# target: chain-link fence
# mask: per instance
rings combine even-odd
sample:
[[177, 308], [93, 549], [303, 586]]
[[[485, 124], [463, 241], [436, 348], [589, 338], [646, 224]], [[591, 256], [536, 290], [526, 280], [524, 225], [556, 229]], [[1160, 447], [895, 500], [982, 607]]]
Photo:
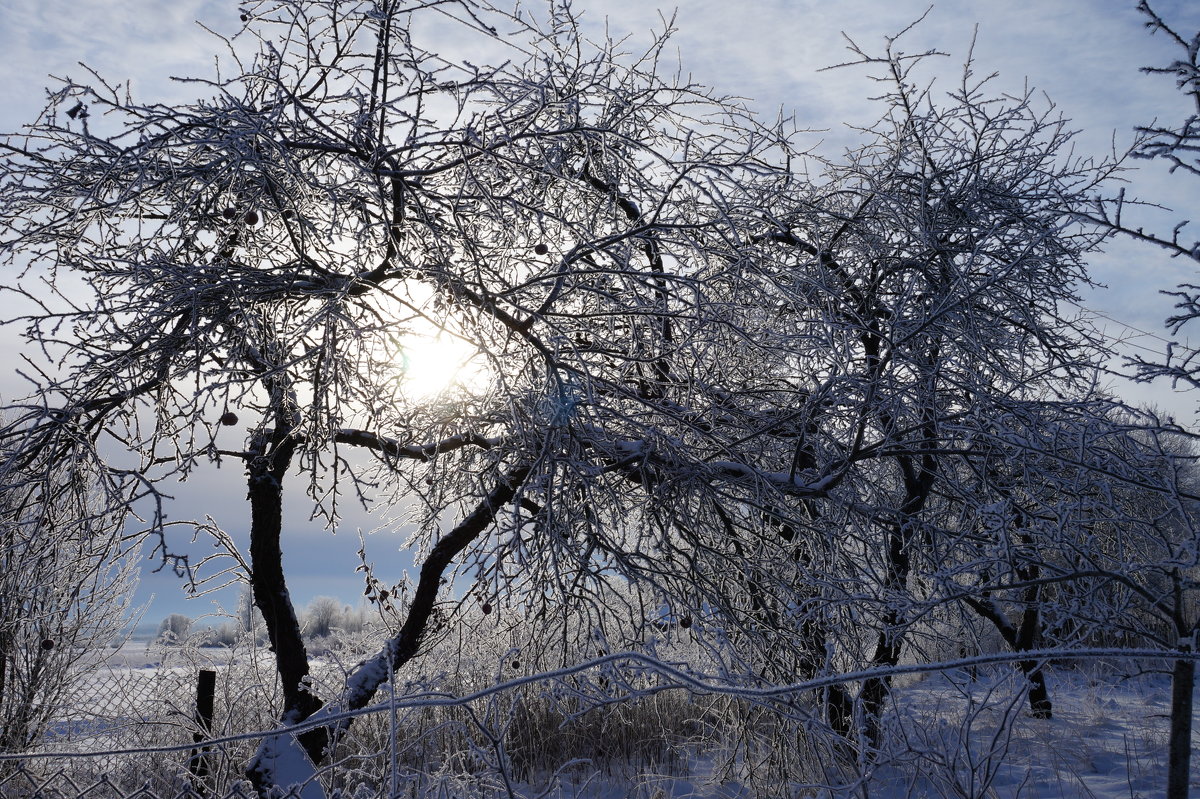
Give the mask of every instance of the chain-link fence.
[[[637, 773], [643, 786], [685, 771], [688, 752], [723, 735], [730, 719], [746, 715], [734, 697], [699, 697], [685, 689], [672, 690], [651, 671], [623, 670], [613, 663], [570, 673], [528, 673], [511, 654], [487, 665], [456, 663], [457, 668], [422, 683], [397, 687], [400, 694], [360, 713], [336, 741], [332, 755], [307, 785], [289, 789], [296, 798], [377, 799], [381, 797], [512, 797], [514, 786], [551, 783], [584, 782], [596, 771]], [[257, 796], [244, 772], [264, 734], [279, 726], [273, 711], [280, 700], [271, 663], [263, 651], [217, 652], [198, 648], [176, 647], [159, 649], [149, 663], [109, 664], [81, 679], [42, 746], [23, 759], [0, 759], [0, 798], [19, 799], [226, 799]], [[315, 688], [332, 688], [345, 677], [345, 653], [329, 652], [314, 676]]]
[[[962, 786], [1036, 778], [1055, 781], [1067, 795], [1085, 794], [1089, 779], [1123, 780], [1143, 795], [1161, 784], [1169, 694], [1160, 652], [1130, 650], [1091, 650], [1072, 652], [1006, 653], [891, 669], [896, 681], [926, 679], [926, 686], [899, 692], [882, 741], [867, 760], [821, 722], [819, 699], [822, 685], [863, 679], [875, 672], [843, 674], [786, 686], [739, 686], [633, 652], [604, 656], [568, 668], [519, 674], [515, 656], [472, 664], [458, 659], [454, 668], [419, 684], [388, 686], [373, 706], [354, 713], [353, 724], [335, 740], [320, 768], [275, 795], [280, 799], [533, 799], [696, 797], [852, 796], [854, 786], [880, 788], [885, 778], [910, 780], [931, 795], [953, 795]], [[213, 654], [184, 647], [165, 651], [153, 665], [108, 665], [79, 682], [73, 700], [36, 752], [0, 756], [0, 799], [259, 799], [244, 771], [264, 738], [284, 734], [273, 715], [278, 699], [273, 671], [261, 652], [227, 652], [219, 663]], [[1028, 686], [1013, 664], [1018, 656], [1058, 660], [1055, 722], [1026, 714]], [[348, 667], [331, 651], [313, 678], [324, 696], [333, 696]], [[1073, 764], [1074, 756], [1124, 766], [1124, 774], [1090, 774], [1086, 763]], [[1070, 738], [1094, 729], [1096, 718], [1121, 732], [1104, 738]], [[211, 685], [211, 713], [199, 687]], [[1103, 660], [1123, 674], [1096, 671]]]
[[[232, 775], [251, 753], [254, 741], [229, 741], [206, 752], [199, 774], [189, 751], [171, 751], [171, 747], [276, 726], [270, 709], [275, 701], [276, 687], [270, 663], [250, 649], [239, 650], [150, 645], [123, 649], [91, 669], [76, 682], [38, 748], [23, 760], [0, 760], [0, 796], [4, 799], [79, 799], [97, 797], [156, 799], [250, 795], [250, 788], [221, 775]], [[206, 695], [211, 712], [200, 718], [196, 709]], [[209, 674], [204, 690], [197, 689], [202, 673]]]

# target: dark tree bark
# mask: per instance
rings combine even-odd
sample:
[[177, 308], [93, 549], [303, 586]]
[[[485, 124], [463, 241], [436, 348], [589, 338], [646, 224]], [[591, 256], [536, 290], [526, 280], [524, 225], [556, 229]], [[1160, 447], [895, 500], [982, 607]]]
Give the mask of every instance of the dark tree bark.
[[1189, 623], [1185, 608], [1184, 577], [1177, 568], [1172, 574], [1173, 617], [1174, 627], [1179, 636], [1179, 651], [1187, 657], [1176, 658], [1172, 672], [1172, 694], [1170, 715], [1168, 775], [1166, 795], [1167, 799], [1187, 799], [1190, 789], [1193, 721], [1194, 709], [1194, 688], [1196, 676], [1196, 661], [1192, 658], [1197, 633], [1200, 629], [1200, 622]]
[[[1019, 623], [1014, 625], [1002, 608], [996, 605], [989, 593], [985, 592], [982, 599], [967, 597], [964, 602], [983, 618], [991, 622], [1014, 652], [1027, 652], [1035, 648], [1042, 630], [1040, 568], [1035, 560], [1024, 563], [1014, 564], [1013, 570], [1018, 580], [1026, 585], [1021, 595], [1022, 608]], [[1052, 702], [1050, 698], [1043, 665], [1039, 660], [1022, 660], [1017, 663], [1029, 685], [1028, 699], [1032, 717], [1039, 719], [1051, 719], [1053, 714]], [[1027, 531], [1023, 530], [1019, 534], [1021, 547], [1030, 551], [1036, 544]], [[1014, 524], [1021, 525], [1024, 519], [1020, 515]]]
[[[883, 587], [890, 604], [883, 614], [871, 665], [877, 667], [891, 667], [899, 663], [903, 642], [904, 613], [896, 600], [906, 590], [908, 579], [912, 571], [912, 550], [915, 543], [918, 517], [930, 498], [938, 471], [935, 431], [927, 416], [922, 432], [925, 440], [919, 443], [927, 452], [919, 457], [901, 456], [898, 460], [903, 480], [904, 498], [896, 520], [889, 531], [885, 578]], [[877, 748], [880, 742], [882, 709], [890, 688], [890, 677], [885, 675], [868, 679], [864, 682], [859, 698], [863, 720], [864, 743], [872, 749]]]
[[[282, 564], [282, 498], [283, 480], [295, 449], [295, 442], [289, 439], [253, 460], [249, 466], [248, 495], [251, 505], [250, 553], [251, 557], [251, 582], [254, 601], [262, 614], [281, 683], [284, 701], [282, 717], [283, 721], [298, 721], [308, 717], [321, 706], [320, 700], [307, 688], [310, 666], [299, 620], [290, 597]], [[308, 735], [304, 746], [311, 757], [319, 759], [326, 743], [321, 735]]]
[[1189, 796], [1191, 749], [1193, 718], [1194, 687], [1196, 672], [1196, 662], [1189, 657], [1176, 659], [1172, 674], [1172, 694], [1170, 715], [1168, 777], [1166, 799], [1185, 799]]
[[[330, 711], [342, 712], [363, 708], [372, 700], [381, 685], [419, 653], [421, 643], [428, 630], [445, 571], [462, 552], [494, 522], [499, 511], [513, 500], [531, 472], [531, 467], [521, 466], [500, 478], [497, 484], [459, 524], [434, 545], [421, 567], [419, 580], [404, 623], [397, 635], [388, 640], [376, 656], [360, 664], [347, 679], [345, 691], [339, 702], [324, 708]], [[328, 727], [318, 727], [296, 736], [312, 764], [319, 765], [325, 759], [329, 742], [336, 734], [349, 728], [353, 719], [347, 718], [333, 723]], [[277, 741], [265, 739], [245, 772], [259, 794], [265, 798], [276, 785], [272, 766], [263, 753]], [[289, 704], [290, 714], [285, 714], [285, 722], [295, 724], [312, 718], [323, 706], [311, 693], [301, 691]], [[279, 638], [293, 648], [296, 642], [283, 635]], [[291, 665], [293, 675], [301, 672], [297, 665]], [[305, 655], [303, 673], [307, 674], [307, 659]]]
[[[1036, 585], [1025, 590], [1023, 600], [1024, 606], [1019, 626], [1014, 626], [1003, 612], [992, 604], [989, 597], [982, 600], [970, 597], [965, 599], [966, 604], [982, 617], [992, 623], [1005, 641], [1016, 652], [1023, 652], [1036, 648], [1037, 634], [1040, 630], [1039, 591]], [[1052, 719], [1052, 706], [1042, 662], [1034, 660], [1020, 660], [1017, 664], [1030, 686], [1028, 698], [1032, 717], [1040, 719]]]

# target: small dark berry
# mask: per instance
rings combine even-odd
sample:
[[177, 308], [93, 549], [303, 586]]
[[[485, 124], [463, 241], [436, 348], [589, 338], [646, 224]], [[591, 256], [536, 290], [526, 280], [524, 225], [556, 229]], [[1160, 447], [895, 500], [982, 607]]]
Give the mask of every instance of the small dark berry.
[[237, 214], [236, 210], [232, 207], [226, 207], [222, 212], [222, 217], [227, 220], [231, 220], [235, 218]]
[[220, 424], [227, 426], [232, 426], [238, 422], [238, 416], [234, 413], [230, 411], [226, 411], [220, 418]]
[[249, 225], [256, 225], [259, 221], [259, 214], [253, 210], [249, 210], [244, 216], [244, 222]]
[[295, 216], [295, 211], [291, 209], [284, 209], [281, 213], [282, 218], [286, 220], [292, 220]]
[[693, 622], [691, 616], [683, 616], [679, 622], [679, 626], [683, 629], [687, 629], [691, 627]]
[[549, 249], [547, 245], [543, 243], [538, 243], [534, 248], [534, 252], [538, 255], [544, 255], [548, 253]]
[[50, 639], [44, 639], [41, 643], [41, 648], [48, 651], [53, 649], [55, 646], [54, 640]]
[[514, 660], [511, 665], [514, 670], [516, 670], [520, 669], [520, 665], [521, 665], [519, 660]]
[[484, 602], [481, 606], [481, 610], [483, 614], [487, 615], [492, 612], [492, 607], [489, 602]]

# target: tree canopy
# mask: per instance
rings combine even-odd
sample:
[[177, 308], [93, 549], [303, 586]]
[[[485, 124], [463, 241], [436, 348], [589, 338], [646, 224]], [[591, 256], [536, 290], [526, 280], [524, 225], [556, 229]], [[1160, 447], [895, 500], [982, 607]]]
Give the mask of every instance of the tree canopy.
[[[1162, 597], [1195, 587], [1177, 572], [1130, 575], [1127, 559], [1145, 537], [1185, 567], [1194, 551], [1189, 486], [1172, 464], [1185, 458], [1152, 431], [1160, 427], [1095, 390], [1107, 344], [1073, 307], [1088, 279], [1085, 261], [1108, 233], [1091, 212], [1118, 164], [1072, 158], [1069, 129], [1033, 96], [994, 96], [967, 64], [960, 85], [944, 95], [914, 83], [919, 56], [854, 47], [854, 61], [886, 85], [880, 121], [840, 160], [807, 155], [784, 124], [764, 125], [744, 107], [661, 68], [666, 37], [638, 56], [584, 38], [567, 2], [536, 18], [473, 0], [427, 3], [251, 2], [219, 76], [196, 82], [206, 99], [168, 106], [141, 102], [102, 82], [61, 85], [41, 121], [0, 144], [0, 249], [13, 291], [35, 309], [20, 319], [27, 340], [48, 359], [0, 433], [11, 468], [36, 477], [70, 466], [96, 473], [103, 508], [151, 508], [144, 533], [173, 557], [162, 502], [170, 481], [216, 462], [240, 462], [247, 472], [248, 514], [249, 551], [235, 554], [264, 619], [282, 689], [281, 721], [329, 720], [298, 735], [266, 738], [247, 772], [265, 794], [278, 780], [277, 765], [298, 745], [318, 765], [348, 717], [417, 656], [429, 635], [460, 622], [455, 589], [541, 617], [582, 615], [581, 636], [631, 624], [631, 640], [664, 624], [690, 629], [726, 664], [729, 681], [787, 682], [874, 666], [880, 676], [826, 690], [820, 713], [833, 732], [869, 754], [889, 692], [886, 670], [929, 642], [930, 623], [990, 623], [1015, 651], [1084, 641], [1104, 617], [1079, 586], [1102, 583], [1158, 621], [1193, 625]], [[311, 518], [335, 524], [343, 496], [407, 508], [416, 525], [417, 580], [397, 597], [368, 571], [367, 591], [396, 621], [383, 648], [352, 671], [340, 695], [319, 697], [283, 566], [285, 481], [307, 480]], [[466, 342], [481, 377], [432, 399], [405, 382], [404, 351], [430, 331]], [[485, 56], [451, 55], [419, 37], [436, 23]], [[1036, 661], [1027, 662], [1033, 712], [1052, 711]]]

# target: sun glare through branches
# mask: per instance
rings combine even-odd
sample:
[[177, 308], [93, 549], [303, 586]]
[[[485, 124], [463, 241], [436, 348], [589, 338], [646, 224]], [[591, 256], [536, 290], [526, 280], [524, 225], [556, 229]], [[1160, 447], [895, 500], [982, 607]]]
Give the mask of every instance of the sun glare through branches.
[[487, 380], [486, 368], [479, 362], [476, 348], [451, 333], [430, 328], [411, 332], [398, 340], [394, 360], [400, 374], [405, 394], [413, 399], [425, 400], [434, 398], [456, 387], [468, 390], [480, 389]]
[[[1163, 732], [1148, 749], [1171, 799], [1188, 799], [1200, 618], [1200, 435], [1108, 391], [1118, 348], [1080, 304], [1097, 283], [1090, 261], [1115, 234], [1200, 259], [1183, 226], [1129, 227], [1141, 201], [1124, 199], [1122, 154], [1088, 159], [1053, 104], [1032, 89], [1004, 93], [972, 48], [950, 92], [911, 26], [871, 47], [849, 40], [844, 69], [864, 73], [879, 114], [840, 155], [822, 155], [790, 116], [758, 117], [746, 101], [694, 83], [673, 62], [669, 20], [641, 54], [622, 38], [593, 37], [568, 0], [506, 10], [492, 0], [241, 0], [237, 32], [220, 38], [218, 75], [180, 79], [215, 96], [191, 101], [135, 101], [123, 83], [58, 81], [37, 120], [0, 141], [0, 295], [28, 308], [0, 322], [19, 331], [24, 396], [0, 409], [0, 797], [16, 775], [39, 787], [67, 742], [93, 765], [64, 772], [73, 797], [117, 753], [178, 795], [381, 799], [385, 796], [548, 797], [595, 795], [594, 750], [630, 761], [638, 797], [650, 795], [644, 752], [660, 753], [681, 782], [697, 766], [725, 796], [998, 796], [1006, 773], [1033, 789], [1034, 759], [1015, 753], [1025, 718], [1042, 731], [1062, 722], [1062, 661], [1115, 657], [1100, 676], [1157, 671]], [[132, 725], [171, 733], [128, 746], [79, 699], [73, 663], [33, 694], [20, 685], [72, 651], [105, 649], [127, 615], [125, 555], [143, 546], [198, 594], [214, 581], [246, 585], [235, 628], [203, 637], [178, 613], [159, 629], [190, 672], [219, 635], [243, 647], [248, 676], [222, 695], [262, 697], [257, 714], [215, 721], [215, 688], [180, 713], [154, 690], [154, 714]], [[358, 545], [353, 572], [326, 559], [314, 536], [352, 528], [351, 505], [378, 526], [405, 528], [400, 575]], [[631, 746], [638, 704], [669, 697], [730, 702]], [[1141, 155], [1190, 169], [1191, 94], [1182, 128], [1145, 128]], [[1188, 56], [1153, 70], [1200, 85], [1200, 40], [1173, 33], [1144, 0], [1140, 10]], [[1200, 386], [1197, 362], [1171, 349], [1130, 376]], [[361, 589], [359, 611], [330, 595], [301, 611], [292, 592], [314, 581]], [[1200, 288], [1183, 282], [1169, 332], [1200, 315]], [[173, 496], [182, 480], [221, 480], [232, 471], [246, 492], [188, 486], [197, 504]], [[92, 603], [104, 635], [85, 640], [63, 626]], [[61, 695], [89, 713], [76, 734], [74, 719], [43, 712]], [[795, 748], [805, 767], [771, 758]], [[930, 673], [916, 700], [908, 676]], [[468, 788], [434, 791], [443, 776]]]

